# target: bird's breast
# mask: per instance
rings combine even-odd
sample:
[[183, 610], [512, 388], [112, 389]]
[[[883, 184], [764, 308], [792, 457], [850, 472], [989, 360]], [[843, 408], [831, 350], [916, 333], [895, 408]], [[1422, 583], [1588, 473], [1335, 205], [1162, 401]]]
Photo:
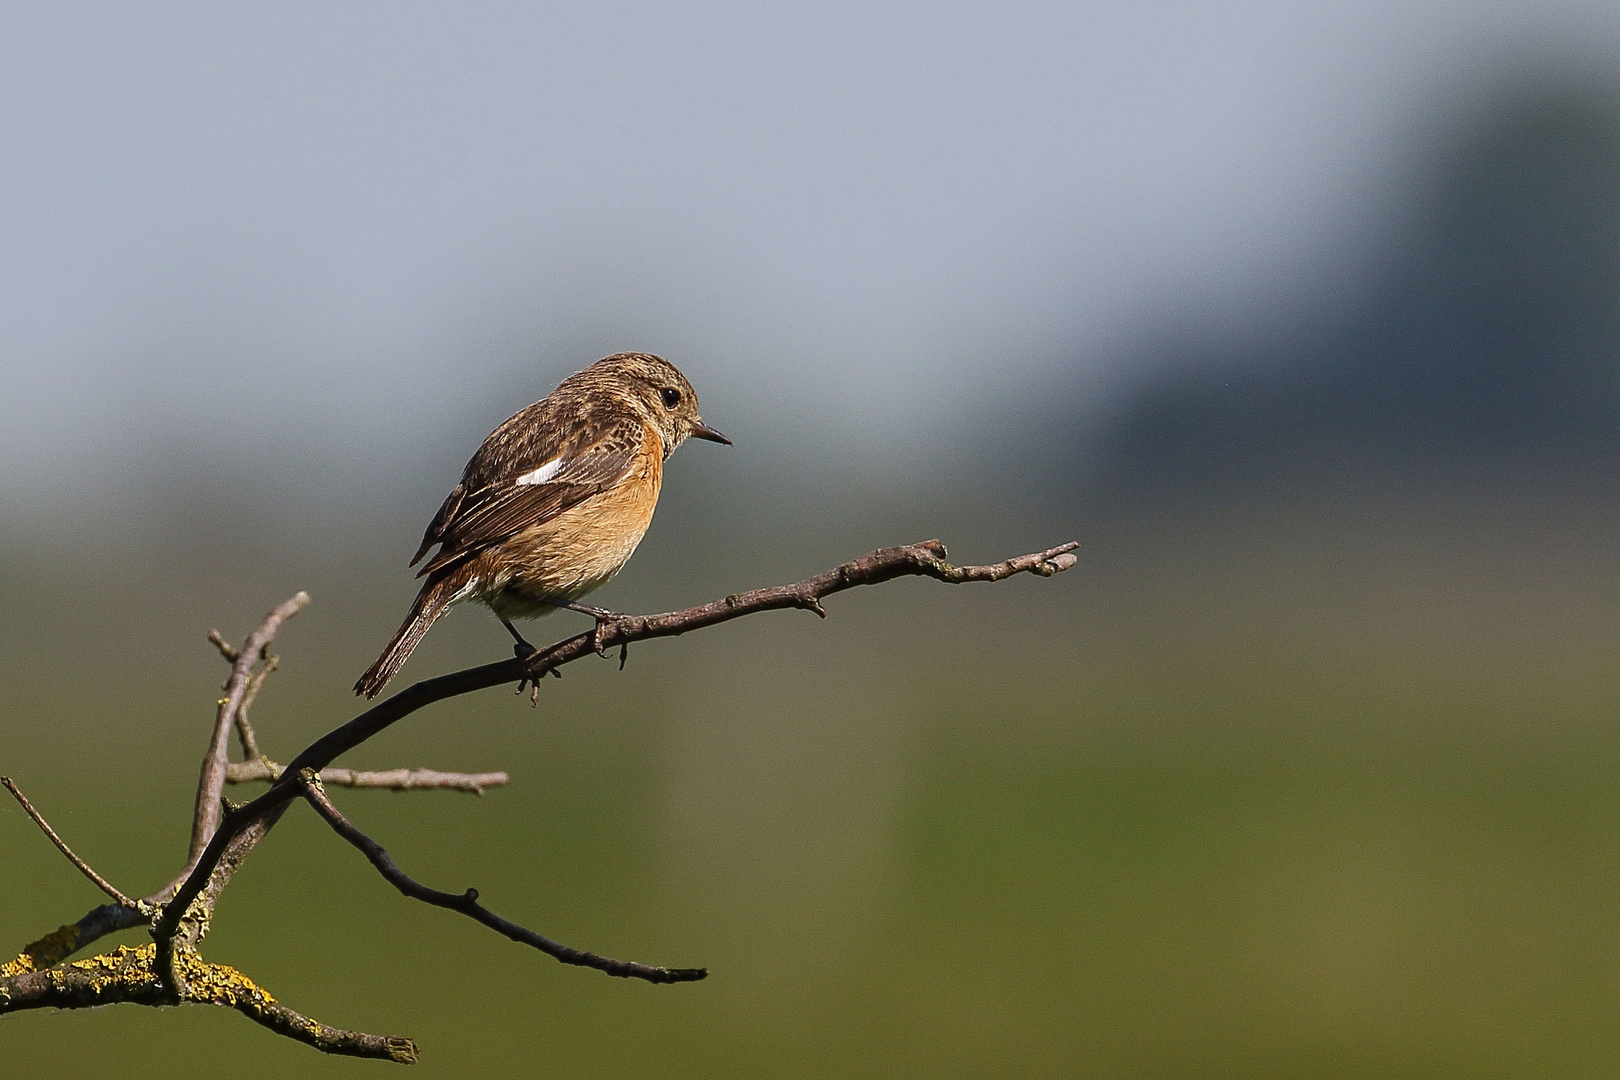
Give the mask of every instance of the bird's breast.
[[502, 590], [536, 598], [547, 596], [575, 600], [610, 580], [627, 562], [650, 526], [661, 487], [662, 450], [656, 434], [649, 430], [646, 445], [619, 482], [552, 519], [518, 533], [498, 549], [500, 563], [506, 571]]

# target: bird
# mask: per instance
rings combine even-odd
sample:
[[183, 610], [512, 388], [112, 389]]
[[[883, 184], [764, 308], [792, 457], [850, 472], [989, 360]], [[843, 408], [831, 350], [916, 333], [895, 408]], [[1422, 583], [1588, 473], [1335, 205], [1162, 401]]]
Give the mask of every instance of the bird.
[[649, 526], [660, 491], [664, 461], [690, 436], [730, 446], [732, 442], [701, 419], [693, 386], [672, 363], [654, 354], [627, 352], [609, 356], [566, 378], [552, 393], [509, 417], [484, 440], [427, 528], [411, 567], [438, 547], [416, 576], [426, 579], [397, 633], [354, 687], [356, 694], [372, 699], [394, 677], [435, 621], [454, 605], [471, 599], [489, 606], [514, 638], [519, 658], [533, 651], [511, 620], [544, 616], [563, 606], [605, 620], [615, 614], [577, 603], [580, 598], [607, 582], [627, 563]]

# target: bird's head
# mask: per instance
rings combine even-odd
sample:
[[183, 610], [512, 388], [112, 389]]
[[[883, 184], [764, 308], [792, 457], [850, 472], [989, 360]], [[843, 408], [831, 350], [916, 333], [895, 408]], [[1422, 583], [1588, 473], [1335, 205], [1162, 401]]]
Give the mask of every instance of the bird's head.
[[602, 377], [605, 384], [630, 407], [658, 431], [666, 456], [690, 436], [730, 445], [730, 440], [702, 420], [696, 395], [688, 380], [674, 365], [655, 355], [640, 353], [621, 353], [600, 360], [588, 370]]

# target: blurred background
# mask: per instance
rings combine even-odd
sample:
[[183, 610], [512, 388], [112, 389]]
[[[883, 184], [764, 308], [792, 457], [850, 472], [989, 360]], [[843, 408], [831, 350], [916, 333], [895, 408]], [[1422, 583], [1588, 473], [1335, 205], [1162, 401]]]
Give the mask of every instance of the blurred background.
[[[681, 365], [735, 448], [689, 445], [672, 460], [657, 520], [635, 559], [598, 602], [641, 612], [804, 576], [877, 546], [941, 536], [960, 560], [987, 561], [1079, 538], [1082, 563], [1064, 577], [956, 589], [914, 580], [833, 599], [828, 622], [784, 612], [633, 650], [628, 669], [581, 663], [529, 705], [498, 689], [422, 712], [341, 764], [511, 771], [512, 786], [485, 794], [337, 792], [339, 803], [416, 875], [581, 948], [713, 972], [701, 985], [651, 988], [559, 966], [446, 913], [405, 902], [308, 813], [290, 813], [225, 895], [207, 952], [323, 1022], [417, 1038], [425, 1077], [1600, 1077], [1620, 1071], [1620, 497], [1620, 23], [1603, 0], [1254, 3], [736, 5], [7, 4], [0, 29], [0, 762], [83, 856], [131, 893], [155, 890], [177, 867], [222, 665], [203, 633], [239, 637], [297, 588], [315, 598], [276, 644], [285, 661], [254, 713], [265, 749], [281, 760], [358, 709], [347, 689], [394, 629], [415, 589], [403, 560], [482, 435], [572, 371], [613, 350], [654, 350]], [[225, 1011], [120, 1009], [0, 1020], [0, 1060], [34, 1078], [171, 1075], [174, 1061], [224, 1061], [235, 1076], [383, 1074], [392, 1066], [324, 1058]], [[15, 808], [0, 807], [0, 928], [17, 949], [99, 899]], [[403, 673], [406, 680], [508, 654], [499, 624], [469, 609], [442, 621]], [[564, 614], [534, 628], [537, 642], [584, 628]]]

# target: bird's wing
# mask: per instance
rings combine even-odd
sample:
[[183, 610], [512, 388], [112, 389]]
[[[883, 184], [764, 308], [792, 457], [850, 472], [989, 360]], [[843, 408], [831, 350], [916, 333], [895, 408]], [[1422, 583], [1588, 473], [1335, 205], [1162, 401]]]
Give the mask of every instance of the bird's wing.
[[[558, 439], [529, 439], [499, 462], [483, 460], [484, 448], [469, 464], [467, 475], [449, 496], [426, 533], [418, 558], [436, 542], [443, 546], [419, 573], [421, 577], [459, 562], [530, 527], [545, 522], [622, 481], [645, 445], [646, 431], [640, 419], [623, 415], [613, 418], [584, 416]], [[500, 477], [480, 483], [483, 476], [494, 473]]]
[[466, 494], [467, 489], [465, 483], [458, 483], [445, 500], [425, 531], [420, 546], [407, 565], [414, 566], [423, 558], [432, 547], [443, 540], [447, 525], [454, 519], [458, 509]]

